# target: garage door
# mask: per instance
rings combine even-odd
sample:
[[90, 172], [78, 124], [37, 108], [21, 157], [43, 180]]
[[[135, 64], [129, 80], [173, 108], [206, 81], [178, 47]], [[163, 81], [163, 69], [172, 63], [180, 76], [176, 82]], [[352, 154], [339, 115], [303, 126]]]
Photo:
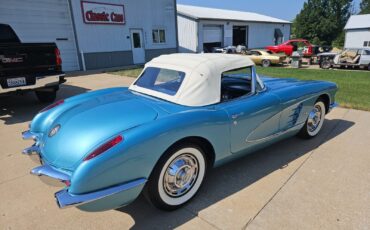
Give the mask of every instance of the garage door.
[[80, 70], [79, 65], [72, 23], [67, 0], [15, 0], [1, 0], [0, 15], [0, 22], [10, 24], [20, 38], [22, 42], [55, 42], [60, 50], [63, 62], [63, 70], [65, 71]]
[[203, 43], [213, 43], [218, 42], [222, 43], [223, 41], [223, 26], [221, 25], [204, 25], [203, 28]]

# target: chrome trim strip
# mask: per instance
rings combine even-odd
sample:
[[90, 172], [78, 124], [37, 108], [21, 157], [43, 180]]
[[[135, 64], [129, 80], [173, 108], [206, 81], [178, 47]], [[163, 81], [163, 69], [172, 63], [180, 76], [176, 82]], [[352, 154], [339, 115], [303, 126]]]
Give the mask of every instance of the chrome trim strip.
[[47, 165], [43, 165], [32, 169], [30, 173], [37, 176], [45, 176], [61, 181], [68, 181], [70, 180], [70, 176], [64, 173], [58, 171], [52, 168], [51, 166]]
[[59, 208], [63, 208], [75, 206], [84, 204], [101, 199], [106, 197], [111, 196], [124, 191], [129, 190], [136, 187], [146, 183], [147, 180], [143, 178], [127, 183], [109, 188], [102, 190], [90, 193], [78, 195], [73, 195], [69, 193], [67, 189], [62, 190], [55, 193], [55, 197], [57, 201]]
[[2, 88], [0, 85], [0, 93], [4, 93], [14, 91], [20, 90], [24, 90], [35, 89], [44, 87], [58, 85], [59, 83], [60, 78], [65, 76], [65, 74], [58, 74], [56, 75], [38, 77], [36, 77], [36, 82], [34, 85], [22, 86], [10, 88]]
[[40, 149], [39, 146], [38, 146], [34, 144], [35, 145], [33, 145], [30, 147], [26, 148], [21, 152], [26, 155], [38, 154], [40, 153]]
[[27, 140], [31, 139], [35, 140], [37, 136], [36, 134], [31, 132], [32, 131], [27, 130], [27, 131], [22, 132], [22, 138], [25, 140]]

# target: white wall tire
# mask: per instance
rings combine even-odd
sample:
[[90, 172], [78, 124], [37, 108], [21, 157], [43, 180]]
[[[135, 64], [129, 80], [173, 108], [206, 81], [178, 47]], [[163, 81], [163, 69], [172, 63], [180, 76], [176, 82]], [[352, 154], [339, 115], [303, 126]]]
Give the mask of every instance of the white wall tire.
[[308, 117], [305, 124], [302, 128], [299, 133], [299, 136], [305, 138], [312, 138], [318, 135], [318, 134], [321, 130], [324, 122], [325, 121], [326, 107], [323, 101], [319, 100], [315, 103], [315, 104], [310, 112], [309, 111]]
[[207, 160], [202, 149], [195, 145], [183, 144], [176, 147], [169, 149], [160, 160], [153, 171], [145, 189], [144, 194], [151, 203], [158, 208], [164, 210], [174, 210], [182, 206], [191, 200], [199, 190], [204, 180], [207, 170]]

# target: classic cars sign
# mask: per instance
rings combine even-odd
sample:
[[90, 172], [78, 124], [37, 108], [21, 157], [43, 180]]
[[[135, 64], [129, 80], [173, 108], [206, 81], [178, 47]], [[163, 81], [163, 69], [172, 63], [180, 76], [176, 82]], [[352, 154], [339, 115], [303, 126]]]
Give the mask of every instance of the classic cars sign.
[[85, 1], [81, 1], [81, 6], [83, 18], [84, 22], [88, 24], [112, 24], [121, 25], [125, 24], [125, 20], [124, 5], [101, 3]]

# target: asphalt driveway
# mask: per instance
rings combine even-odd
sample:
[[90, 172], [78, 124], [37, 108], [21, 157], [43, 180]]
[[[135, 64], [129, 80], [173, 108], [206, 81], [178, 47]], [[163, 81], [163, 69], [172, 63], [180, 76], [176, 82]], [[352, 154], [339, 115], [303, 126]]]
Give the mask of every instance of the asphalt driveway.
[[[294, 137], [216, 169], [211, 172], [198, 196], [187, 206], [174, 212], [162, 212], [152, 207], [141, 197], [132, 204], [123, 208], [100, 213], [86, 213], [73, 208], [60, 210], [56, 206], [53, 195], [59, 188], [49, 187], [28, 172], [38, 165], [19, 152], [32, 143], [21, 140], [20, 133], [26, 129], [31, 119], [44, 105], [39, 105], [33, 93], [21, 96], [12, 96], [0, 97], [0, 229], [170, 229], [174, 228], [191, 229], [349, 229], [370, 229], [370, 113], [361, 111], [338, 108], [328, 115], [322, 131], [317, 138], [310, 140], [302, 140]], [[78, 77], [68, 78], [68, 83], [62, 86], [58, 98], [64, 98], [99, 88], [127, 85], [134, 79], [105, 74], [97, 74]]]

